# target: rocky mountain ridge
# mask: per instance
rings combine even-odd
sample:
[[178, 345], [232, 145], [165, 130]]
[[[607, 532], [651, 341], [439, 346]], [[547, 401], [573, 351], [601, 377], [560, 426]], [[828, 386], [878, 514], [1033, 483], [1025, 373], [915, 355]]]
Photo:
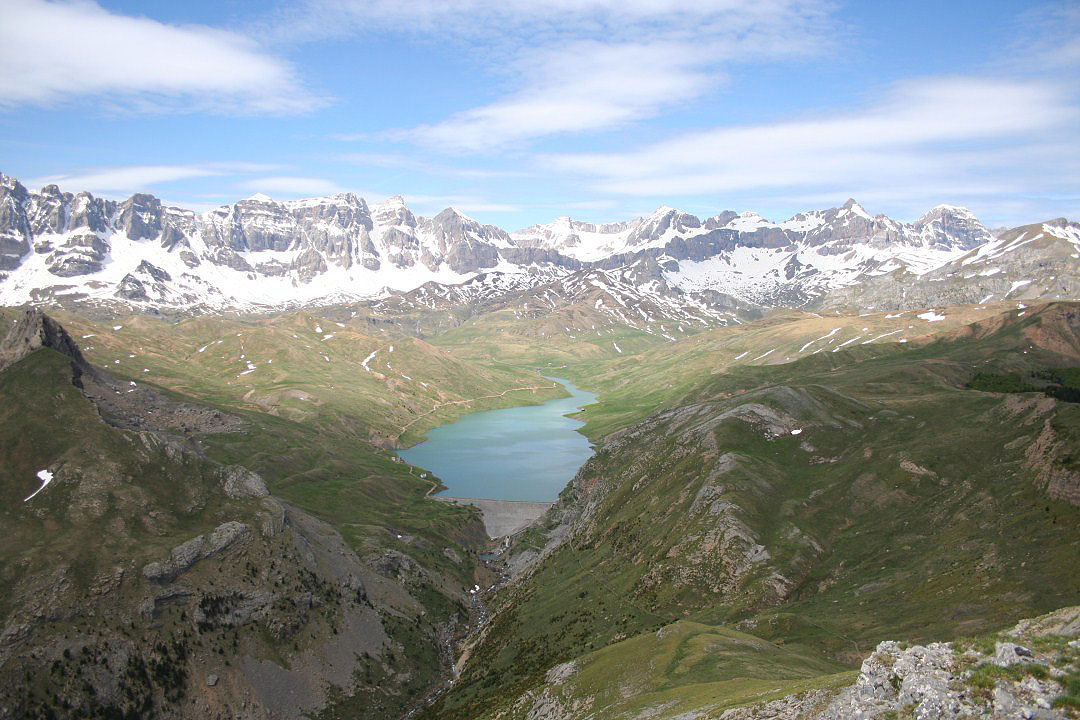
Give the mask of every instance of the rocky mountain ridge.
[[[476, 221], [450, 207], [431, 218], [415, 215], [398, 196], [372, 206], [353, 194], [280, 202], [259, 194], [202, 214], [164, 205], [153, 195], [137, 194], [121, 202], [61, 190], [53, 184], [33, 193], [12, 177], [0, 175], [0, 302], [7, 304], [103, 305], [107, 307], [202, 312], [228, 309], [258, 311], [384, 298], [429, 285], [433, 294], [452, 299], [463, 294], [488, 297], [551, 283], [584, 270], [619, 271], [645, 263], [652, 269], [645, 282], [663, 279], [665, 295], [698, 305], [760, 309], [837, 302], [860, 301], [858, 288], [876, 278], [902, 276], [903, 289], [967, 253], [1001, 242], [966, 209], [940, 205], [910, 225], [870, 214], [852, 199], [840, 207], [801, 213], [782, 223], [772, 223], [753, 213], [724, 212], [704, 220], [665, 206], [645, 218], [599, 225], [564, 218], [511, 233]], [[1056, 232], [1065, 245], [1080, 251], [1080, 229], [1066, 221]], [[884, 303], [897, 301], [891, 288]]]
[[343, 535], [337, 527], [278, 492], [271, 475], [212, 458], [214, 443], [240, 442], [267, 430], [259, 418], [203, 405], [90, 365], [64, 327], [36, 308], [15, 316], [0, 344], [0, 478], [0, 515], [10, 542], [0, 561], [6, 591], [0, 599], [0, 718], [171, 717], [301, 718], [331, 707], [347, 707], [346, 716], [397, 717], [449, 667], [439, 652], [452, 634], [467, 591], [457, 573], [470, 579], [470, 532], [480, 537], [480, 522], [455, 522], [459, 539], [418, 560], [412, 556], [434, 539], [408, 533], [395, 515], [395, 533], [378, 526], [364, 543]]

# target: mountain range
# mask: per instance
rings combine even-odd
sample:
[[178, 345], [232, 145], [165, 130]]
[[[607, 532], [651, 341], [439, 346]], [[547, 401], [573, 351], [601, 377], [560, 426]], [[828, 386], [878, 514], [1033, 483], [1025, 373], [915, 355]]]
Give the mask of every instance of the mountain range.
[[[9, 305], [29, 303], [203, 313], [223, 310], [262, 311], [385, 299], [427, 287], [429, 295], [462, 298], [462, 284], [473, 297], [498, 297], [555, 283], [560, 293], [567, 281], [584, 273], [617, 273], [624, 281], [633, 267], [632, 291], [648, 290], [691, 308], [756, 312], [775, 307], [829, 307], [842, 304], [873, 310], [943, 302], [1075, 297], [1080, 273], [1080, 225], [1061, 219], [992, 232], [965, 208], [939, 205], [911, 224], [871, 215], [852, 199], [835, 208], [803, 212], [777, 224], [751, 212], [726, 211], [705, 219], [663, 206], [649, 216], [608, 224], [583, 223], [566, 217], [512, 232], [481, 223], [450, 207], [431, 218], [415, 215], [397, 195], [375, 206], [350, 193], [302, 200], [276, 201], [261, 193], [205, 213], [167, 206], [150, 194], [136, 194], [121, 203], [48, 185], [34, 193], [10, 176], [0, 175], [0, 302]], [[1058, 269], [1053, 280], [1034, 272], [1049, 262]]]
[[[142, 194], [118, 202], [48, 186], [36, 192], [0, 178], [0, 523], [7, 539], [0, 569], [0, 718], [168, 717], [558, 720], [565, 718], [848, 718], [1075, 717], [1080, 705], [1079, 610], [1080, 566], [1080, 225], [1061, 218], [991, 231], [963, 208], [939, 206], [911, 224], [869, 214], [855, 200], [776, 223], [749, 212], [700, 218], [669, 208], [625, 222], [597, 225], [564, 218], [510, 233], [448, 209], [431, 218], [416, 216], [399, 197], [374, 206], [351, 194], [280, 203], [260, 194], [200, 215]], [[539, 375], [568, 379], [598, 397], [574, 416], [596, 451], [536, 521], [493, 541], [486, 510], [433, 498], [441, 479], [394, 453], [469, 412], [547, 402], [564, 391]]]

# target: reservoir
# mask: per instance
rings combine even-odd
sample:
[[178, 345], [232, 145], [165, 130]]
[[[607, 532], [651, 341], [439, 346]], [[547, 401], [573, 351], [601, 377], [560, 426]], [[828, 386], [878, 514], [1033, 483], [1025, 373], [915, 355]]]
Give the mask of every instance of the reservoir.
[[490, 410], [466, 415], [457, 421], [428, 431], [425, 442], [397, 452], [408, 463], [430, 471], [447, 486], [446, 495], [463, 498], [547, 502], [553, 502], [593, 451], [587, 439], [576, 430], [584, 424], [565, 416], [595, 401], [596, 394], [580, 390], [566, 380], [549, 378], [562, 384], [572, 396], [549, 401], [541, 405]]

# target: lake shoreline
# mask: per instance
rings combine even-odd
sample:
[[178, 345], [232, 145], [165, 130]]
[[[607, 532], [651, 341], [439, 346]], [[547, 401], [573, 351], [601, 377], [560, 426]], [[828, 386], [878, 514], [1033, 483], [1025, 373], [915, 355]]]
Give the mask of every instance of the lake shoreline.
[[577, 471], [595, 453], [595, 448], [579, 430], [585, 423], [568, 417], [596, 401], [596, 394], [578, 389], [568, 379], [545, 377], [552, 382], [560, 384], [567, 393], [566, 397], [553, 399], [541, 404], [486, 410], [468, 414], [451, 423], [428, 430], [422, 443], [397, 451], [398, 456], [411, 465], [429, 472], [445, 489], [430, 496], [437, 499], [452, 498], [498, 502], [553, 503]]

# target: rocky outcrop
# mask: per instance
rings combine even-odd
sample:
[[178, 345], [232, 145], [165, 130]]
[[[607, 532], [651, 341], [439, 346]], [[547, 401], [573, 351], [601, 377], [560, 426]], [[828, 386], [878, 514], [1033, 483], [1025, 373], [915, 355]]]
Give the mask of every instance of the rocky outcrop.
[[104, 260], [108, 252], [108, 246], [97, 234], [91, 233], [71, 235], [63, 244], [50, 254], [47, 260], [49, 272], [60, 277], [71, 277], [95, 273], [102, 269]]
[[269, 491], [263, 479], [257, 474], [242, 466], [232, 465], [222, 469], [222, 485], [225, 492], [230, 498], [237, 499], [250, 497], [255, 498], [265, 497], [269, 495]]
[[149, 562], [142, 568], [142, 574], [148, 581], [156, 583], [166, 583], [172, 581], [199, 561], [213, 556], [225, 550], [235, 543], [250, 536], [250, 529], [244, 524], [237, 521], [230, 521], [220, 525], [208, 535], [199, 535], [174, 548], [166, 560]]
[[18, 267], [23, 257], [30, 252], [30, 245], [32, 238], [32, 231], [25, 213], [24, 206], [28, 198], [27, 190], [19, 183], [13, 179], [0, 175], [0, 271], [14, 269]]
[[962, 718], [1039, 718], [1045, 720], [1063, 720], [1071, 716], [1064, 706], [1055, 708], [1055, 698], [1065, 693], [1065, 676], [1077, 672], [1079, 659], [1075, 637], [1080, 633], [1080, 607], [1067, 607], [1033, 620], [1023, 620], [996, 641], [962, 642], [910, 646], [884, 640], [863, 663], [855, 683], [829, 699], [829, 691], [817, 690], [757, 705], [729, 710], [719, 716], [724, 720], [773, 720], [779, 718], [794, 720], [865, 720], [903, 716], [921, 720], [958, 720]]
[[1040, 434], [1025, 452], [1027, 465], [1037, 473], [1037, 484], [1052, 498], [1080, 506], [1080, 471], [1066, 467], [1064, 457], [1075, 452], [1075, 447], [1061, 438], [1055, 430], [1050, 419], [1046, 419]]
[[29, 309], [14, 324], [0, 343], [0, 371], [40, 348], [49, 348], [68, 356], [79, 366], [89, 367], [76, 343], [61, 325], [38, 309]]
[[922, 231], [930, 248], [941, 248], [945, 236], [959, 239], [968, 247], [971, 242], [986, 240], [968, 252], [935, 267], [918, 270], [902, 267], [898, 264], [888, 266], [889, 271], [862, 278], [859, 283], [832, 289], [821, 303], [824, 307], [855, 307], [888, 310], [955, 304], [979, 304], [999, 300], [1074, 299], [1080, 295], [1080, 225], [1060, 219], [1009, 229], [994, 237], [984, 236], [985, 228], [975, 229], [976, 221], [968, 215], [942, 215], [929, 220]]

